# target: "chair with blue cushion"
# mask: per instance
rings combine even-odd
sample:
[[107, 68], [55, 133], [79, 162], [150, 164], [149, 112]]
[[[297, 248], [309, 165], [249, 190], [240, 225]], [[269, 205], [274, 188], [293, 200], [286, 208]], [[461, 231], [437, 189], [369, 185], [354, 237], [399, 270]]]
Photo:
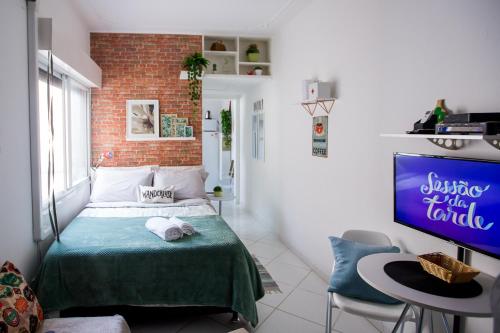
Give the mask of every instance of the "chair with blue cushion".
[[[333, 285], [331, 278], [330, 286], [328, 290], [328, 297], [326, 321], [326, 333], [330, 333], [332, 329], [332, 312], [333, 308], [337, 308], [342, 311], [376, 320], [393, 322], [397, 322], [403, 312], [405, 305], [400, 303], [386, 295], [368, 286], [365, 282], [360, 280], [355, 292], [361, 292], [361, 298], [365, 296], [369, 300], [346, 296], [350, 291], [342, 292], [344, 295], [339, 294], [338, 286]], [[358, 251], [358, 255], [362, 255], [363, 251], [372, 253], [389, 252], [399, 252], [398, 247], [392, 247], [391, 241], [385, 234], [378, 232], [362, 230], [348, 230], [339, 238], [331, 237], [332, 246], [340, 250], [343, 246], [345, 249], [345, 258], [342, 258], [342, 265], [349, 268], [351, 276], [345, 284], [352, 284], [353, 278], [352, 279], [353, 270], [356, 270], [356, 278], [361, 279], [357, 273], [357, 260], [359, 260], [354, 253]], [[334, 253], [334, 262], [332, 272], [332, 278], [334, 277], [335, 269], [335, 258], [342, 255], [341, 251], [337, 251], [340, 253]], [[415, 315], [408, 312], [406, 316], [405, 320], [415, 321]], [[337, 280], [342, 272], [337, 272], [336, 276]], [[404, 321], [401, 327], [401, 333], [404, 328]], [[357, 250], [352, 248], [357, 246]]]

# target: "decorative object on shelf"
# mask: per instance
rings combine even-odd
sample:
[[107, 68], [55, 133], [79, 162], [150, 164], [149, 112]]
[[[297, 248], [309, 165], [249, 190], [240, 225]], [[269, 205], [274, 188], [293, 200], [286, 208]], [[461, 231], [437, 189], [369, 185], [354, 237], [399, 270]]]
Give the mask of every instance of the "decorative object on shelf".
[[310, 101], [314, 101], [323, 99], [327, 99], [331, 98], [331, 88], [329, 82], [312, 81], [308, 83], [308, 92], [307, 96], [308, 96], [307, 100]]
[[469, 282], [481, 272], [454, 258], [440, 252], [436, 252], [434, 253], [425, 254], [417, 257], [423, 269], [430, 274], [440, 279], [449, 283], [465, 283]]
[[263, 68], [260, 66], [255, 66], [253, 69], [254, 74], [259, 76], [263, 74]]
[[332, 109], [336, 99], [331, 96], [331, 86], [329, 82], [321, 82], [313, 80], [304, 80], [302, 86], [303, 84], [303, 95], [304, 101], [300, 103], [304, 109], [309, 115], [313, 116], [316, 110], [318, 105], [328, 114], [330, 113]]
[[[233, 59], [230, 57], [224, 57], [223, 59], [222, 70], [222, 74], [235, 74], [234, 65], [234, 59]], [[233, 62], [231, 61], [232, 59], [233, 61]]]
[[183, 118], [179, 117], [175, 114], [161, 114], [162, 122], [162, 137], [170, 137], [174, 138], [176, 137], [180, 138], [185, 137], [193, 137], [193, 132], [192, 125], [190, 131], [191, 135], [186, 135], [186, 128], [189, 124], [188, 118]]
[[191, 100], [193, 103], [193, 112], [196, 113], [199, 100], [201, 96], [201, 90], [200, 79], [203, 75], [203, 71], [208, 67], [209, 62], [200, 52], [195, 52], [195, 53], [185, 58], [183, 64], [183, 68], [188, 71], [189, 89], [189, 93]]
[[159, 117], [159, 100], [127, 100], [126, 136], [127, 140], [135, 140], [159, 138], [160, 134]]
[[437, 123], [437, 115], [434, 114], [434, 111], [427, 111], [421, 119], [414, 123], [413, 130], [406, 133], [411, 134], [433, 134], [435, 131], [435, 126]]
[[443, 99], [438, 99], [436, 103], [436, 106], [433, 111], [433, 116], [434, 114], [437, 118], [437, 123], [442, 123], [449, 112], [448, 111], [445, 107], [444, 102], [445, 104], [445, 100]]
[[231, 106], [231, 100], [229, 103], [229, 109], [227, 110], [223, 109], [220, 113], [221, 121], [221, 131], [223, 136], [222, 139], [222, 150], [225, 151], [231, 150], [231, 146], [232, 138], [231, 139], [232, 131], [232, 127]]
[[257, 44], [250, 44], [246, 52], [248, 62], [258, 62], [260, 59], [260, 51], [258, 48]]
[[324, 158], [328, 157], [328, 116], [319, 116], [313, 117], [312, 134], [312, 156], [324, 157]]
[[92, 169], [93, 171], [97, 170], [104, 161], [106, 159], [113, 159], [114, 154], [113, 153], [112, 151], [105, 151], [100, 154], [98, 159], [96, 162], [96, 163]]
[[213, 189], [214, 196], [217, 197], [223, 197], [223, 191], [221, 186], [215, 186]]
[[226, 51], [226, 47], [223, 41], [221, 40], [217, 40], [211, 44], [210, 50], [213, 51]]
[[177, 114], [162, 114], [161, 117], [161, 137], [173, 137], [175, 136], [172, 130], [172, 120], [173, 118], [177, 118]]
[[185, 137], [193, 137], [193, 126], [185, 126]]

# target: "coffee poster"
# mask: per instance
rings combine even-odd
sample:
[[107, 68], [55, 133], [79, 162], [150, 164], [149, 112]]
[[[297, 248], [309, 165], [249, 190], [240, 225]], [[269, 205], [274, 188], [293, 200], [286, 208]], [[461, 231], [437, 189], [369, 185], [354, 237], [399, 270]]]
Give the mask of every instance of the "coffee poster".
[[324, 157], [324, 158], [328, 157], [328, 116], [319, 116], [313, 117], [312, 134], [312, 156]]

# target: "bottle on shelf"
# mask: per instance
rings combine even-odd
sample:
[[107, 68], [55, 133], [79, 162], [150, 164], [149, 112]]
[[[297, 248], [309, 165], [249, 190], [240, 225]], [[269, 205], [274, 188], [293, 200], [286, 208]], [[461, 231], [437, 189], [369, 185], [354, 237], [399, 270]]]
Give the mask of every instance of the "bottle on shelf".
[[433, 114], [436, 115], [437, 119], [437, 123], [442, 123], [448, 113], [444, 105], [445, 100], [444, 99], [440, 99], [436, 101], [436, 106], [434, 109]]

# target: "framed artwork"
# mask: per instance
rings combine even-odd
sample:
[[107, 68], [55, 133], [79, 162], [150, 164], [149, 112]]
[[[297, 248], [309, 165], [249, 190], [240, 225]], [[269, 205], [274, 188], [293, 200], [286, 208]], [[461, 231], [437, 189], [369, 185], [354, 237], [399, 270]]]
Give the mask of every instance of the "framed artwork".
[[328, 116], [319, 116], [313, 117], [312, 132], [312, 156], [324, 157], [324, 158], [328, 157]]
[[265, 160], [265, 146], [264, 109], [263, 99], [260, 99], [253, 104], [254, 113], [252, 115], [252, 155], [253, 159], [260, 160]]
[[126, 111], [126, 139], [129, 140], [138, 140], [136, 141], [145, 140], [156, 139], [160, 137], [159, 112], [159, 100], [127, 100]]
[[177, 123], [175, 126], [176, 137], [185, 137], [185, 129], [186, 125], [182, 123]]
[[172, 127], [173, 119], [178, 117], [177, 116], [176, 114], [162, 114], [161, 117], [161, 136], [164, 137], [174, 137], [175, 131], [172, 130]]
[[193, 126], [185, 126], [185, 137], [193, 137]]

